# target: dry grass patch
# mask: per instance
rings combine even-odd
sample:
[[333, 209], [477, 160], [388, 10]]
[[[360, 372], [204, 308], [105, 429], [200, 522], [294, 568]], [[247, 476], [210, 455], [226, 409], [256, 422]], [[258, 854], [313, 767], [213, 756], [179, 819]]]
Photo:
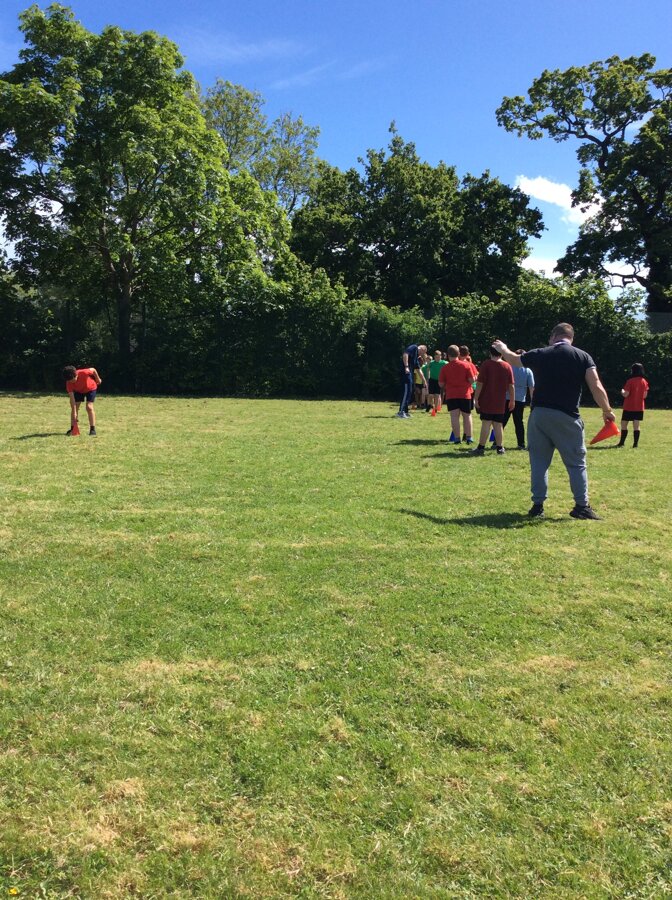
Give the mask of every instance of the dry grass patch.
[[567, 657], [558, 655], [544, 655], [526, 660], [518, 667], [524, 671], [535, 672], [568, 672], [576, 670], [579, 667], [577, 662]]

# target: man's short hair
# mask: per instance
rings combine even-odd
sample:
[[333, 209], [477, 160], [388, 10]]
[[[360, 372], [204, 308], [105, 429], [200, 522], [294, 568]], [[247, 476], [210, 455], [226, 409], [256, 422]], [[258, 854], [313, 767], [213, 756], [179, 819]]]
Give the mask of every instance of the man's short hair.
[[566, 338], [570, 340], [574, 340], [574, 330], [570, 323], [558, 323], [553, 329], [551, 333], [551, 339], [558, 338]]
[[450, 359], [457, 359], [460, 355], [460, 348], [456, 345], [450, 345], [447, 350], [447, 354]]

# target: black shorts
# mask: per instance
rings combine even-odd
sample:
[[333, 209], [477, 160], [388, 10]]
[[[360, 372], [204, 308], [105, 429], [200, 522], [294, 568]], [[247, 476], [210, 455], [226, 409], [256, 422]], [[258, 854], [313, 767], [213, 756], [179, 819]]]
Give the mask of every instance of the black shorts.
[[93, 390], [86, 393], [86, 394], [78, 392], [73, 392], [74, 394], [75, 402], [80, 403], [85, 400], [88, 402], [94, 402], [96, 398], [97, 390]]
[[449, 411], [458, 410], [463, 413], [468, 414], [471, 412], [472, 407], [472, 403], [471, 399], [455, 398], [445, 400]]
[[431, 394], [440, 394], [441, 390], [440, 385], [438, 379], [434, 379], [430, 378], [428, 382], [428, 392]]
[[623, 410], [622, 415], [622, 421], [642, 421], [644, 416], [644, 411], [629, 411]]
[[480, 420], [483, 422], [490, 422], [504, 424], [505, 414], [503, 413], [488, 413], [480, 412]]

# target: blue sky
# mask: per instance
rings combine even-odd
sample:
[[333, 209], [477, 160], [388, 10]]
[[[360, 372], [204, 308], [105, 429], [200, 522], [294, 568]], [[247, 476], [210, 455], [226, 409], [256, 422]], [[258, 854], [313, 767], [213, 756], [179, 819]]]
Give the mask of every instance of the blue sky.
[[[543, 213], [547, 231], [531, 248], [532, 263], [549, 271], [576, 234], [578, 213], [568, 209], [568, 187], [575, 185], [577, 168], [574, 145], [517, 138], [497, 126], [494, 112], [504, 95], [524, 94], [534, 78], [545, 69], [562, 69], [615, 55], [624, 56], [653, 52], [660, 68], [672, 65], [672, 0], [330, 0], [239, 0], [235, 4], [214, 0], [117, 0], [113, 5], [94, 0], [75, 0], [69, 4], [85, 27], [97, 32], [107, 23], [138, 31], [150, 29], [172, 37], [186, 56], [186, 64], [205, 89], [220, 77], [262, 92], [270, 118], [288, 111], [321, 128], [319, 155], [340, 168], [353, 167], [368, 148], [386, 146], [392, 119], [403, 138], [414, 142], [422, 159], [456, 166], [459, 176], [489, 171], [507, 183], [525, 188]], [[16, 0], [2, 0], [0, 7], [0, 71], [12, 67], [21, 45], [17, 15], [30, 4]]]

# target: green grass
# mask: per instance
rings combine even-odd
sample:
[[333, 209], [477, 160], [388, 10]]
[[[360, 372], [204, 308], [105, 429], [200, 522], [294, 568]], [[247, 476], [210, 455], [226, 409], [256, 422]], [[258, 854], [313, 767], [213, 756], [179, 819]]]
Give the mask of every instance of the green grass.
[[[591, 499], [603, 522], [574, 522], [566, 473], [555, 459], [545, 522], [529, 522], [528, 456], [518, 452], [476, 459], [447, 444], [448, 416], [395, 420], [388, 404], [99, 398], [97, 438], [67, 438], [67, 397], [0, 395], [0, 895], [29, 897], [358, 897], [658, 897], [672, 893], [671, 639], [672, 507], [670, 493], [672, 411], [647, 411], [640, 448], [590, 450]], [[587, 434], [598, 430], [598, 411], [586, 410]]]

